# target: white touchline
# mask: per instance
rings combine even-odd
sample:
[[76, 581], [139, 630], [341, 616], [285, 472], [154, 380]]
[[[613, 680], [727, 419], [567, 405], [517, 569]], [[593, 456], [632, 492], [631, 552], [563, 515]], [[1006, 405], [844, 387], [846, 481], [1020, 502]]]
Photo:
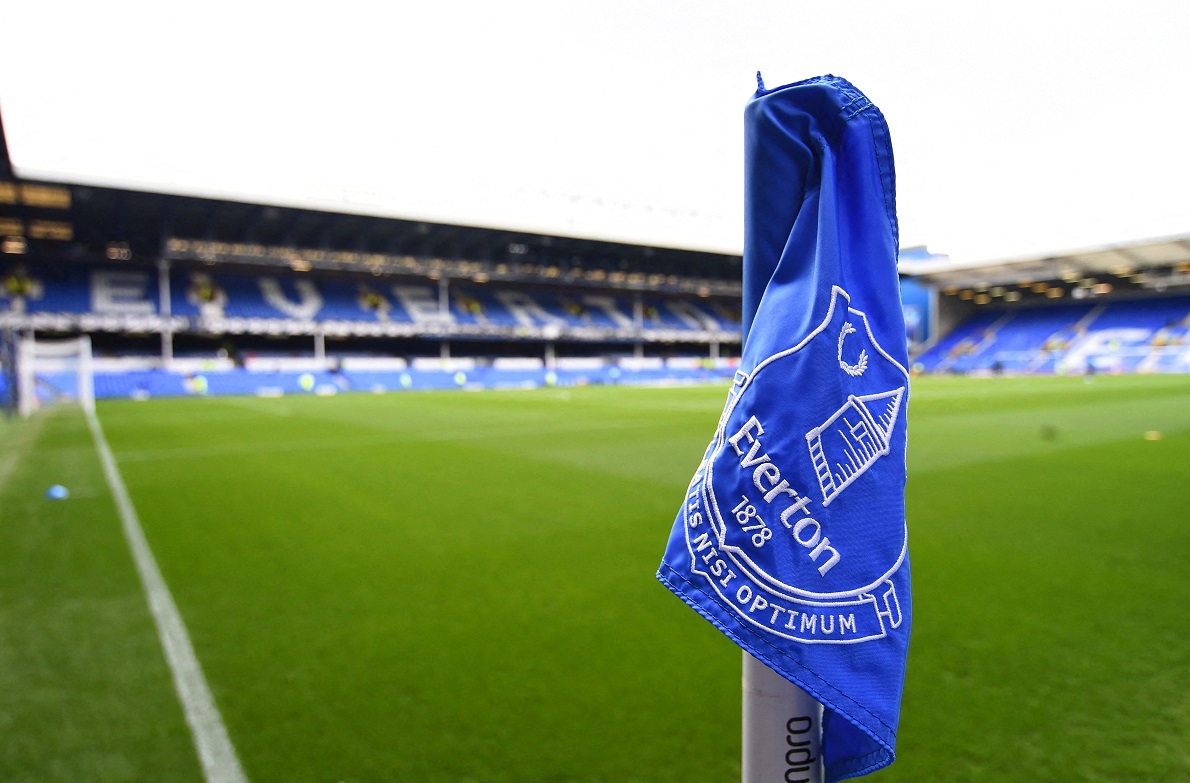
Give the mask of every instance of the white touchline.
[[248, 783], [212, 695], [177, 607], [156, 563], [99, 422], [93, 413], [87, 413], [87, 419], [109, 487], [116, 502], [124, 533], [132, 553], [180, 700], [193, 736], [206, 783]]

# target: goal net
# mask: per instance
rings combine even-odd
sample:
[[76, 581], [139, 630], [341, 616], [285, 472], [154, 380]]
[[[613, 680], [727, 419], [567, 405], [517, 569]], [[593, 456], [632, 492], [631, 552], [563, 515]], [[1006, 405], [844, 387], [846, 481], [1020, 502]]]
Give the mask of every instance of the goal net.
[[76, 402], [87, 412], [94, 412], [94, 398], [91, 341], [87, 335], [77, 338], [62, 340], [44, 340], [27, 337], [20, 340], [17, 347], [17, 369], [18, 409], [22, 417], [27, 417], [40, 407], [60, 402]]

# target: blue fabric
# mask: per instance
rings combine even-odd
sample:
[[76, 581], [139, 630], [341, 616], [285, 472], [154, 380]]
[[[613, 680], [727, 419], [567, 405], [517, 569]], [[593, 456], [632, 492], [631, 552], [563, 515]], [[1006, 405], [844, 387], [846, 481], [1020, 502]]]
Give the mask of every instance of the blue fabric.
[[824, 703], [822, 758], [827, 782], [858, 776], [885, 766], [893, 761], [910, 627], [910, 580], [904, 505], [906, 420], [909, 386], [906, 340], [896, 266], [898, 244], [891, 145], [883, 115], [864, 95], [843, 79], [826, 76], [772, 90], [759, 89], [746, 108], [746, 180], [742, 360], [715, 433], [679, 511], [657, 578], [740, 646]]

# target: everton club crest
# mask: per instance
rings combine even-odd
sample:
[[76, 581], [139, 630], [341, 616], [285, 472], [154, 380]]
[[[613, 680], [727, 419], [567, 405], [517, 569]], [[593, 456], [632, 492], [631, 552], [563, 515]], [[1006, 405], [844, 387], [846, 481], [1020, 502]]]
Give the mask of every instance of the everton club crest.
[[908, 372], [877, 344], [859, 303], [836, 285], [825, 318], [807, 335], [791, 335], [788, 347], [737, 373], [714, 437], [690, 485], [682, 514], [692, 576], [749, 625], [779, 637], [807, 644], [853, 644], [883, 637], [903, 622], [893, 577], [906, 559], [907, 546], [903, 495]]

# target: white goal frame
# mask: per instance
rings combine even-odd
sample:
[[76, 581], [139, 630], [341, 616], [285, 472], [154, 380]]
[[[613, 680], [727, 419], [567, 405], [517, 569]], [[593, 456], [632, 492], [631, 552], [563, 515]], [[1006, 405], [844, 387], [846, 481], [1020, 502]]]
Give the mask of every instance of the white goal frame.
[[41, 404], [37, 396], [38, 376], [44, 373], [74, 372], [76, 380], [72, 389], [58, 389], [62, 396], [77, 402], [88, 414], [93, 414], [95, 409], [93, 366], [91, 341], [89, 336], [59, 340], [39, 340], [30, 335], [22, 338], [17, 342], [16, 359], [18, 398], [18, 410], [22, 418], [28, 418]]

